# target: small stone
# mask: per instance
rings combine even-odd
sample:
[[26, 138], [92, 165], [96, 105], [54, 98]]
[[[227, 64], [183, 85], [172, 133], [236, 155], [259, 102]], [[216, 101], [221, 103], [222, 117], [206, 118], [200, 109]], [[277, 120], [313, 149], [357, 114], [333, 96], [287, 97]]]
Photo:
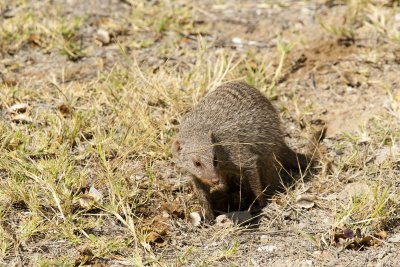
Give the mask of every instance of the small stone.
[[232, 227], [234, 224], [232, 220], [225, 214], [223, 214], [216, 217], [216, 225], [218, 225], [218, 226], [227, 228], [228, 227]]
[[313, 261], [311, 260], [306, 260], [302, 262], [301, 266], [303, 267], [304, 265], [304, 267], [309, 266], [313, 266]]
[[216, 221], [217, 225], [223, 226], [225, 227], [230, 226], [247, 223], [251, 221], [252, 217], [250, 212], [246, 211], [240, 211], [238, 212], [232, 212], [217, 216]]
[[258, 252], [266, 252], [271, 253], [277, 250], [278, 248], [276, 246], [272, 245], [267, 245], [259, 247], [257, 249]]
[[232, 42], [235, 44], [240, 45], [244, 44], [243, 43], [242, 39], [238, 37], [234, 37], [233, 39], [232, 37]]
[[201, 222], [201, 217], [199, 213], [197, 212], [193, 212], [189, 214], [190, 221], [193, 226], [199, 226]]
[[270, 237], [267, 235], [261, 235], [260, 240], [262, 243], [266, 243], [270, 241]]
[[2, 14], [3, 18], [7, 19], [11, 18], [15, 16], [17, 12], [17, 9], [14, 9], [8, 6], [5, 6], [7, 7], [3, 10]]
[[134, 178], [137, 182], [138, 181], [142, 180], [147, 177], [143, 174], [136, 174], [135, 176], [134, 174]]
[[398, 157], [400, 154], [400, 146], [396, 145], [394, 145], [390, 147], [385, 147], [381, 149], [379, 149], [376, 153], [377, 155], [375, 159], [375, 163], [380, 164], [384, 163], [386, 161], [390, 160], [391, 158], [394, 159], [398, 158]]
[[260, 266], [257, 261], [256, 259], [252, 258], [251, 259], [252, 266], [257, 267], [259, 267]]
[[390, 243], [400, 243], [400, 234], [396, 234], [398, 235], [395, 235], [391, 237], [389, 237], [387, 241]]
[[110, 42], [110, 36], [109, 32], [105, 30], [100, 28], [100, 29], [97, 30], [96, 35], [97, 36], [95, 36], [97, 40], [101, 42], [103, 44], [109, 44]]
[[308, 209], [312, 208], [315, 204], [315, 196], [309, 195], [299, 195], [296, 199], [296, 206], [301, 208]]

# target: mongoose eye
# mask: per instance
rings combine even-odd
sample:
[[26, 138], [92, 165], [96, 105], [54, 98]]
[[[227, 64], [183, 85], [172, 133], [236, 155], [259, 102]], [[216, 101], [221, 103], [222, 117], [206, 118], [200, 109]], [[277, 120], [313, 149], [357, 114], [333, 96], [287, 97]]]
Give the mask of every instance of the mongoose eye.
[[196, 167], [201, 167], [202, 165], [200, 161], [195, 161], [194, 164]]
[[217, 157], [215, 156], [214, 155], [213, 162], [213, 166], [216, 167], [217, 167], [218, 163]]

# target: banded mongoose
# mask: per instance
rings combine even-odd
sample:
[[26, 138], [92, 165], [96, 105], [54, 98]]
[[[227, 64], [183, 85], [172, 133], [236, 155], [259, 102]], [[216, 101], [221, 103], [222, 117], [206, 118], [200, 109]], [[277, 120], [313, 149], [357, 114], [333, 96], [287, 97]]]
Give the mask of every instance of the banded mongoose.
[[273, 106], [261, 92], [246, 83], [238, 82], [228, 82], [218, 87], [212, 91], [191, 110], [183, 116], [178, 135], [172, 145], [172, 155], [178, 167], [191, 174], [196, 194], [203, 209], [205, 218], [208, 222], [214, 218], [213, 208], [210, 197], [210, 190], [217, 188], [228, 193], [231, 184], [240, 184], [253, 201], [260, 207], [266, 206], [266, 197], [275, 191], [282, 183], [278, 172], [281, 167], [287, 170], [304, 170], [312, 161], [310, 156], [295, 152], [286, 145], [280, 125], [279, 117]]

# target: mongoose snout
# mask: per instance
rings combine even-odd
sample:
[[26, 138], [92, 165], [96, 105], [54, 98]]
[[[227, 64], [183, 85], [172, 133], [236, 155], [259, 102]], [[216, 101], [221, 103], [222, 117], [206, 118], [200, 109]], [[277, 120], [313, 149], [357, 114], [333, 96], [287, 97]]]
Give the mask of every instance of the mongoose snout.
[[231, 188], [244, 188], [239, 192], [246, 192], [246, 198], [261, 207], [266, 204], [266, 197], [276, 191], [281, 185], [280, 169], [297, 171], [306, 169], [313, 161], [311, 156], [295, 152], [286, 145], [283, 136], [278, 115], [271, 103], [262, 93], [253, 87], [241, 82], [229, 82], [220, 86], [210, 93], [182, 118], [179, 132], [172, 145], [172, 154], [177, 166], [191, 175], [196, 194], [203, 208], [206, 220], [214, 219], [214, 215], [210, 192], [217, 188], [223, 193], [219, 194], [224, 197], [230, 192]]
[[[188, 171], [196, 177], [201, 182], [210, 186], [214, 186], [219, 184], [221, 180], [217, 168], [218, 162], [214, 151], [213, 136], [211, 131], [207, 133], [199, 133], [192, 136], [191, 140], [176, 139], [173, 143], [172, 148], [172, 154], [178, 166], [179, 167]], [[201, 144], [208, 144], [202, 148]]]

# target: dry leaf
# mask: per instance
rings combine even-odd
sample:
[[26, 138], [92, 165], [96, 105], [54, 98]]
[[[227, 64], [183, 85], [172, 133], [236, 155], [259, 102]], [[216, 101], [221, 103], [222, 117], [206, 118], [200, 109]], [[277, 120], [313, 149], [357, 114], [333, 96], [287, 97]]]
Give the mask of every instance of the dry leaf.
[[103, 197], [103, 196], [100, 191], [99, 191], [93, 186], [91, 186], [88, 193], [87, 194], [83, 194], [79, 199], [79, 204], [82, 208], [86, 209], [90, 208], [101, 201]]
[[100, 202], [103, 197], [102, 193], [99, 191], [93, 186], [91, 186], [89, 190], [88, 196], [92, 197], [95, 202]]
[[348, 85], [352, 87], [358, 87], [362, 84], [361, 83], [356, 76], [355, 73], [348, 71], [347, 71], [343, 73], [344, 82]]
[[285, 200], [284, 199], [280, 197], [275, 196], [271, 198], [271, 203], [275, 203], [280, 206], [286, 206], [287, 204]]
[[8, 112], [12, 114], [20, 113], [24, 113], [26, 112], [28, 108], [28, 104], [24, 103], [17, 103], [15, 104], [10, 107], [9, 106]]
[[386, 239], [387, 235], [386, 231], [381, 231], [377, 233], [373, 234], [373, 236], [369, 235], [362, 235], [361, 231], [358, 227], [355, 232], [348, 228], [342, 230], [340, 229], [335, 229], [333, 236], [333, 243], [338, 247], [345, 249], [350, 249], [359, 250], [365, 247], [374, 246], [381, 244], [382, 239]]
[[93, 198], [90, 196], [84, 195], [79, 198], [79, 204], [82, 208], [87, 209], [93, 206], [94, 202]]
[[69, 106], [63, 103], [59, 105], [58, 106], [57, 108], [64, 117], [71, 115], [71, 110]]
[[162, 246], [166, 245], [166, 241], [164, 237], [167, 233], [169, 226], [170, 225], [166, 222], [167, 218], [163, 217], [163, 215], [156, 215], [147, 226], [143, 228], [143, 232], [147, 233], [146, 242], [147, 242], [152, 245]]
[[28, 43], [33, 47], [42, 47], [44, 42], [43, 43], [43, 38], [41, 34], [33, 33], [29, 35], [28, 39]]
[[94, 255], [91, 250], [90, 250], [88, 246], [79, 246], [77, 249], [80, 254], [80, 255], [89, 256], [94, 256]]
[[77, 249], [79, 253], [79, 257], [75, 260], [75, 266], [79, 266], [83, 264], [83, 263], [86, 264], [90, 263], [94, 258], [94, 255], [90, 248], [87, 246], [81, 246], [77, 248]]
[[146, 240], [148, 243], [152, 243], [163, 242], [163, 240], [160, 234], [154, 231], [150, 232], [146, 238]]
[[32, 119], [27, 115], [23, 114], [16, 114], [16, 115], [12, 117], [12, 121], [17, 123], [21, 123], [25, 124], [32, 123]]
[[175, 201], [171, 203], [163, 203], [162, 208], [163, 211], [167, 211], [166, 212], [174, 217], [183, 219], [184, 217], [185, 219], [185, 213], [182, 206], [179, 202]]
[[146, 239], [146, 243], [147, 242], [150, 244], [159, 246], [159, 247], [167, 245], [166, 244], [166, 240], [162, 237], [164, 236], [168, 233], [167, 232], [165, 228], [164, 228], [157, 231], [151, 231], [148, 235]]
[[353, 238], [354, 236], [354, 232], [350, 229], [347, 228], [343, 230], [343, 233], [344, 237], [349, 238]]
[[381, 231], [373, 235], [377, 238], [382, 239], [386, 239], [387, 237], [387, 232], [385, 231]]

